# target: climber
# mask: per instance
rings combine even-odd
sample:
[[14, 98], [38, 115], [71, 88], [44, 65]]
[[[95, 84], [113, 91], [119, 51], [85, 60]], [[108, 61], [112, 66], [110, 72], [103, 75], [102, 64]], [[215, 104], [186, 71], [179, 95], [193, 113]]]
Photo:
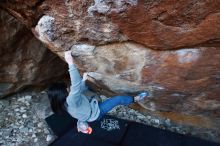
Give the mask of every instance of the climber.
[[143, 99], [149, 95], [148, 92], [144, 92], [134, 97], [122, 95], [112, 97], [104, 101], [105, 102], [98, 103], [98, 100], [94, 98], [90, 101], [89, 100], [83, 93], [85, 90], [88, 90], [87, 86], [85, 85], [85, 81], [87, 77], [85, 74], [82, 79], [81, 77], [75, 65], [74, 66], [74, 61], [70, 51], [66, 51], [64, 54], [66, 62], [68, 63], [71, 82], [70, 90], [69, 94], [67, 89], [65, 84], [61, 83], [56, 83], [52, 85], [49, 87], [47, 92], [50, 102], [52, 110], [55, 113], [62, 113], [66, 111], [73, 117], [77, 119], [78, 119], [77, 126], [78, 131], [83, 133], [90, 134], [92, 133], [92, 129], [88, 124], [87, 122], [90, 122], [101, 119], [102, 117], [103, 116], [113, 108], [118, 105], [128, 105], [134, 102], [137, 102]]

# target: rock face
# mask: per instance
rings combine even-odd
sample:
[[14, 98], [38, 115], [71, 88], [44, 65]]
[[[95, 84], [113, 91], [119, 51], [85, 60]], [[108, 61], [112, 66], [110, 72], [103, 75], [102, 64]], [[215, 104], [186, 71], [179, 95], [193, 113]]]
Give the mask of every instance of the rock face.
[[[97, 45], [130, 40], [143, 44], [152, 49], [158, 49], [162, 50], [183, 48], [187, 47], [198, 46], [202, 47], [207, 46], [219, 46], [220, 28], [220, 1], [214, 0], [169, 0], [165, 1], [157, 0], [120, 0], [116, 1], [112, 0], [76, 0], [78, 1], [48, 0], [40, 1], [34, 0], [24, 2], [19, 0], [15, 2], [2, 2], [2, 7], [7, 10], [29, 27], [34, 27], [39, 23], [39, 19], [42, 18], [40, 22], [51, 21], [47, 26], [47, 32], [51, 34], [41, 40], [46, 43], [48, 38], [48, 45], [54, 42], [51, 46], [54, 50], [69, 49], [74, 43], [84, 42]], [[42, 17], [44, 15], [48, 15], [50, 17]], [[52, 19], [50, 20], [44, 18], [46, 18]]]
[[[135, 93], [146, 90], [151, 92], [151, 97], [139, 104], [146, 109], [154, 112], [161, 116], [172, 118], [181, 115], [188, 115], [185, 122], [189, 124], [194, 125], [202, 123], [198, 126], [202, 126], [210, 128], [214, 127], [219, 129], [219, 122], [218, 118], [220, 113], [220, 101], [219, 97], [220, 93], [219, 89], [220, 85], [219, 79], [220, 77], [220, 60], [220, 48], [203, 47], [197, 48], [190, 48], [172, 51], [157, 51], [149, 49], [141, 45], [130, 43], [117, 43], [119, 44], [114, 44], [96, 47], [95, 46], [81, 45], [76, 45], [72, 47], [73, 54], [81, 67], [91, 71], [90, 76], [96, 79], [96, 82], [103, 87], [107, 87], [106, 89], [113, 91], [113, 94]], [[188, 118], [198, 122], [187, 121]], [[208, 117], [212, 120], [206, 118]]]
[[195, 48], [190, 48], [172, 51], [156, 51], [145, 48], [144, 46], [132, 43], [120, 43], [116, 44], [108, 45], [98, 47], [85, 45], [73, 45], [72, 50], [73, 54], [81, 67], [87, 69], [87, 71], [93, 71], [89, 75], [109, 87], [110, 90], [116, 93], [134, 93], [145, 90], [151, 91], [152, 97], [146, 100], [155, 103], [153, 104], [149, 104], [145, 103], [147, 108], [151, 110], [172, 111], [190, 113], [200, 113], [205, 114], [204, 110], [216, 110], [212, 113], [208, 112], [209, 116], [213, 116], [218, 117], [220, 108], [220, 102], [218, 97], [220, 94], [219, 87], [220, 69], [220, 61], [216, 61], [220, 59], [220, 48], [209, 48], [205, 47]]
[[111, 95], [118, 94], [135, 94], [140, 91], [147, 90], [151, 93], [151, 97], [140, 103], [141, 107], [135, 106], [133, 108], [162, 117], [169, 118], [173, 121], [180, 124], [193, 126], [206, 131], [203, 137], [207, 137], [212, 140], [220, 141], [220, 136], [211, 136], [213, 131], [220, 131], [220, 100], [219, 96], [220, 78], [220, 1], [214, 0], [168, 0], [164, 1], [160, 0], [120, 0], [116, 1], [110, 0], [71, 0], [67, 1], [59, 0], [47, 0], [41, 1], [34, 0], [30, 1], [2, 2], [0, 5], [29, 27], [38, 39], [47, 45], [50, 50], [61, 56], [63, 51], [71, 49], [74, 57], [80, 70], [90, 72], [90, 76], [94, 79], [99, 91], [107, 93]]
[[185, 48], [183, 47], [202, 46], [219, 46], [220, 42], [220, 1], [212, 0], [169, 0], [163, 1], [159, 0], [153, 1], [144, 0], [140, 0], [138, 4], [134, 7], [129, 8], [127, 11], [120, 14], [116, 13], [112, 15], [113, 22], [117, 23], [121, 31], [132, 40], [139, 43], [143, 44], [151, 48], [163, 50]]
[[20, 89], [26, 86], [31, 85], [43, 85], [52, 81], [57, 80], [66, 73], [67, 67], [65, 63], [58, 57], [49, 51], [42, 43], [38, 41], [28, 29], [14, 18], [7, 13], [0, 9], [0, 33], [1, 31], [0, 38], [0, 98], [11, 93], [15, 92]]

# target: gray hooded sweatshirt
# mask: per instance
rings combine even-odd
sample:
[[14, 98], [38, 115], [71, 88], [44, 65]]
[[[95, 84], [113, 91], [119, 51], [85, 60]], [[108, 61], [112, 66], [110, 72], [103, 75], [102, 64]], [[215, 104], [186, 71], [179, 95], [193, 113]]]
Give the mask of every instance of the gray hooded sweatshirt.
[[91, 122], [95, 120], [99, 117], [100, 111], [97, 99], [93, 99], [89, 102], [88, 98], [82, 93], [89, 89], [86, 87], [85, 82], [80, 75], [75, 65], [69, 65], [69, 72], [71, 80], [71, 83], [70, 92], [66, 100], [67, 104], [67, 110], [70, 115], [75, 118], [78, 119], [77, 126], [78, 127], [79, 127], [79, 123]]

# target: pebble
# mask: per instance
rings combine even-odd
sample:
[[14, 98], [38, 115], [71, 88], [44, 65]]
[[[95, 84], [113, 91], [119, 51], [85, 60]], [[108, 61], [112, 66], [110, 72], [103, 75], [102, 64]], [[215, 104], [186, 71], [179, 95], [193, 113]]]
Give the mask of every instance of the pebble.
[[26, 100], [23, 98], [24, 97], [20, 98], [16, 101], [20, 102], [24, 102]]
[[44, 128], [44, 133], [49, 134], [49, 130], [45, 129]]
[[160, 124], [160, 123], [159, 119], [155, 119], [154, 121], [156, 124]]
[[20, 132], [27, 133], [28, 133], [28, 128], [22, 128], [21, 127]]
[[36, 134], [32, 134], [32, 138], [35, 138], [36, 136]]
[[21, 111], [19, 110], [21, 109], [18, 108], [14, 109], [16, 112]]
[[20, 116], [20, 113], [16, 113], [16, 116]]
[[27, 111], [25, 107], [21, 107], [20, 109], [20, 113], [21, 112], [23, 113]]
[[26, 95], [25, 98], [27, 100], [31, 100], [32, 98], [32, 96], [28, 95]]
[[6, 115], [10, 116], [13, 116], [13, 113], [9, 113]]
[[26, 104], [25, 102], [26, 106], [30, 106], [30, 103], [27, 102]]
[[21, 129], [25, 127], [22, 125], [18, 128]]
[[20, 110], [25, 110], [26, 107], [22, 107], [24, 106], [20, 107]]
[[37, 129], [38, 134], [39, 133], [43, 131], [41, 129]]
[[16, 141], [20, 143], [22, 140], [19, 136], [17, 139], [18, 140]]
[[171, 125], [170, 121], [171, 123], [170, 119], [166, 119], [165, 122], [166, 125], [169, 126]]
[[138, 115], [137, 118], [142, 119], [146, 118], [142, 115]]
[[22, 118], [27, 118], [27, 116], [28, 115], [24, 114], [23, 113]]
[[40, 128], [43, 126], [43, 123], [41, 122], [36, 125]]
[[10, 104], [9, 103], [7, 100], [0, 100], [0, 111], [1, 111], [6, 107]]
[[52, 140], [52, 135], [47, 135], [46, 140], [48, 142]]
[[38, 138], [34, 138], [34, 139], [35, 144], [38, 140]]

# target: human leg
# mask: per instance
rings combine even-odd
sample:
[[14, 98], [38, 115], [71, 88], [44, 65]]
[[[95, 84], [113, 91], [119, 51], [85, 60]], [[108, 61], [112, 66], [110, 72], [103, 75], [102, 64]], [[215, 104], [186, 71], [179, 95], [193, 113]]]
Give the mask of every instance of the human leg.
[[99, 104], [100, 111], [100, 115], [98, 119], [99, 119], [103, 116], [108, 112], [114, 108], [115, 106], [122, 105], [126, 105], [126, 106], [134, 102], [134, 100], [132, 96], [127, 96], [122, 95], [118, 96], [115, 96], [106, 100], [103, 102]]

